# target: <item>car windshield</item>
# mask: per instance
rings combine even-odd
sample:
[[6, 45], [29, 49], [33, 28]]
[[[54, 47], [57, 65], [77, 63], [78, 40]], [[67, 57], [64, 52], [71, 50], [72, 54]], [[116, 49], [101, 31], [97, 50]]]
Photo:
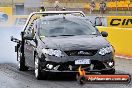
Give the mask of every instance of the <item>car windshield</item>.
[[40, 25], [41, 27], [39, 31], [39, 35], [42, 36], [52, 37], [61, 36], [68, 36], [83, 35], [96, 35], [97, 33], [97, 32], [96, 28], [92, 26], [92, 24], [88, 21], [84, 20], [86, 19], [82, 19], [75, 17], [61, 17], [59, 18], [49, 18], [48, 20], [48, 18], [41, 20]]

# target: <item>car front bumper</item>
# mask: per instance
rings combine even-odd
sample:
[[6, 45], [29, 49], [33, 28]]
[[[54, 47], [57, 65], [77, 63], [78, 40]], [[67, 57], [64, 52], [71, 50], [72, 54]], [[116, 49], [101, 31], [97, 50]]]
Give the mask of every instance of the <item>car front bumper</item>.
[[[58, 72], [78, 72], [80, 66], [87, 72], [96, 72], [107, 71], [114, 70], [115, 68], [113, 63], [113, 66], [109, 66], [108, 63], [109, 62], [113, 62], [114, 64], [114, 56], [111, 52], [110, 54], [108, 54], [104, 56], [98, 55], [99, 54], [92, 56], [67, 56], [58, 58], [58, 57], [46, 55], [40, 58], [41, 66], [43, 71]], [[80, 60], [82, 59], [90, 59], [90, 64], [80, 65], [76, 65], [75, 62], [76, 60]], [[48, 66], [52, 68], [48, 68], [47, 64], [48, 65], [50, 65]]]
[[[53, 70], [47, 70], [43, 69], [43, 71], [49, 72], [62, 73], [78, 73], [80, 71], [74, 71], [68, 70], [70, 71], [65, 71]], [[103, 71], [105, 71], [116, 70], [114, 68], [110, 68], [108, 69], [96, 70], [89, 70], [85, 72], [87, 73], [99, 73]]]
[[[42, 69], [44, 71], [50, 72], [54, 72], [61, 73], [59, 72], [64, 73], [78, 73], [79, 67], [81, 66], [86, 72], [87, 73], [99, 73], [103, 71], [110, 71], [111, 69], [111, 71], [115, 69], [114, 66], [114, 65], [111, 67], [107, 67], [109, 66], [103, 65], [105, 64], [99, 61], [95, 60], [96, 61], [91, 61], [91, 64], [85, 65], [75, 65], [74, 61], [72, 61], [61, 63], [52, 62], [50, 61], [41, 63]], [[52, 65], [51, 68], [50, 68], [46, 65]]]

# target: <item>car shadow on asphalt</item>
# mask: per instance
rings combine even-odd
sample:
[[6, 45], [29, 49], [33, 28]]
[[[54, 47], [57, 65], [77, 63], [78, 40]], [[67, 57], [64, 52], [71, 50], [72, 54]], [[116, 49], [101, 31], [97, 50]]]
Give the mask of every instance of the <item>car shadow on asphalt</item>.
[[56, 81], [76, 81], [76, 74], [64, 73], [51, 73], [51, 75], [50, 73], [47, 79], [47, 80]]
[[[76, 74], [74, 72], [73, 74], [69, 73], [55, 73], [49, 72], [46, 79], [43, 77], [42, 76], [42, 80], [55, 81], [76, 81]], [[35, 77], [34, 70], [30, 69], [30, 70], [24, 72], [30, 75], [34, 76], [35, 79]], [[36, 78], [36, 80], [37, 80], [37, 79]]]

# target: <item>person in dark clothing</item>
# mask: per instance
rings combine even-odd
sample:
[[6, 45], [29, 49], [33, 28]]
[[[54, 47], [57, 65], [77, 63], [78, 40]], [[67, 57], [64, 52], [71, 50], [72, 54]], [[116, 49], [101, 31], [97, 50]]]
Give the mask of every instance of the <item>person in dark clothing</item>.
[[106, 10], [106, 4], [103, 0], [102, 2], [101, 0], [100, 7], [99, 9], [101, 14], [104, 14]]
[[43, 6], [40, 7], [40, 12], [46, 11], [45, 7]]

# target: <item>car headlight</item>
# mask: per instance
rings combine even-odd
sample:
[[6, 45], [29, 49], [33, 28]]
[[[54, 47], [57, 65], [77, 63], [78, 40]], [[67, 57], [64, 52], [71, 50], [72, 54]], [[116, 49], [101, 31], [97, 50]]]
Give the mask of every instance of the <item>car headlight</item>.
[[53, 56], [59, 57], [64, 56], [62, 53], [63, 52], [59, 50], [49, 49], [42, 49], [42, 51], [45, 55], [46, 54]]
[[113, 50], [111, 46], [107, 47], [100, 49], [99, 53], [100, 55], [104, 55], [112, 52], [112, 50]]

